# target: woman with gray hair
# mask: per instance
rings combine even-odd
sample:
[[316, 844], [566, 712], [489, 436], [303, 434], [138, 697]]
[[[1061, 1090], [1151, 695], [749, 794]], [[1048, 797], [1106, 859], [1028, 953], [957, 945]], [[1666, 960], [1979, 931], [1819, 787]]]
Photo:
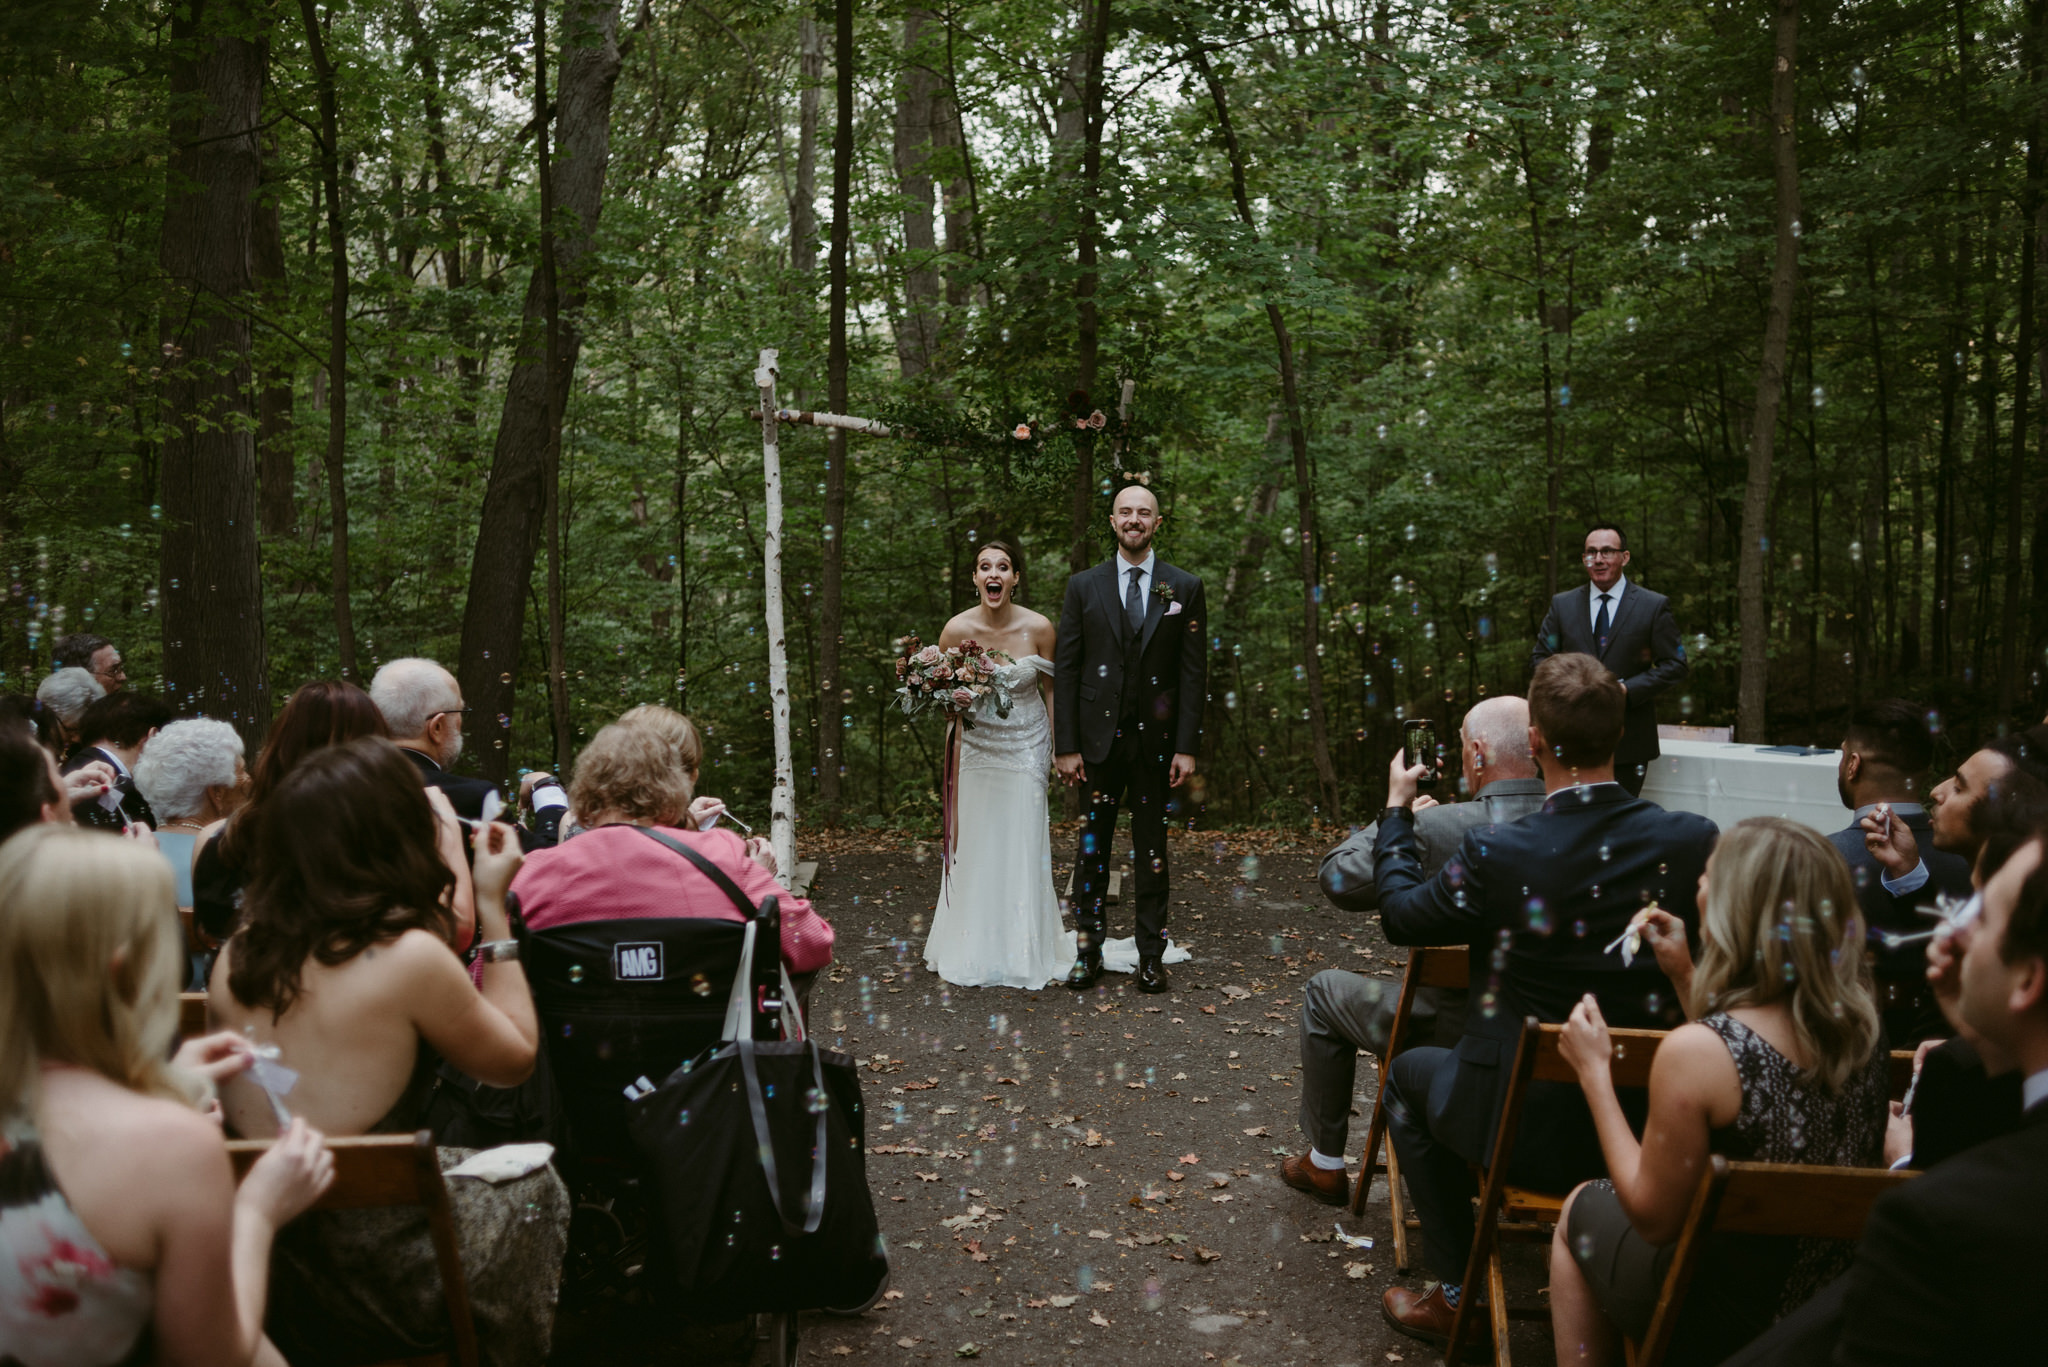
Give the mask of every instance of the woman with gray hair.
[[105, 690], [89, 670], [77, 666], [55, 670], [43, 680], [36, 690], [36, 697], [55, 717], [64, 751], [68, 752], [78, 741], [77, 728], [79, 720], [87, 706], [105, 695]]
[[135, 766], [135, 782], [159, 818], [157, 845], [171, 864], [180, 908], [189, 911], [192, 903], [191, 868], [197, 834], [240, 807], [248, 786], [243, 740], [230, 724], [205, 718], [175, 721], [158, 732]]

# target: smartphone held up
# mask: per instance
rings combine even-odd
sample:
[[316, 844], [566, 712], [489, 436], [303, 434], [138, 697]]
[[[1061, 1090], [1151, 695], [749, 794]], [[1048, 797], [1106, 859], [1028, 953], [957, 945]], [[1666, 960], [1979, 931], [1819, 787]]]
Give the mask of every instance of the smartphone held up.
[[1417, 790], [1428, 792], [1436, 787], [1441, 771], [1441, 755], [1434, 723], [1429, 720], [1406, 720], [1403, 724], [1403, 761], [1405, 766], [1411, 769], [1418, 765], [1428, 765], [1428, 771], [1417, 780]]

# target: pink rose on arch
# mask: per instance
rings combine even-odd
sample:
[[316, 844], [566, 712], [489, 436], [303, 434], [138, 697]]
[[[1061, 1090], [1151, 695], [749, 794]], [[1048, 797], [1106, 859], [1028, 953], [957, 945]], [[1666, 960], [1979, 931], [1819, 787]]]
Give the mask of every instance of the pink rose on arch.
[[1106, 425], [1106, 415], [1099, 409], [1092, 412], [1085, 421], [1085, 426], [1094, 430], [1102, 430]]
[[963, 710], [972, 705], [975, 700], [975, 694], [967, 688], [955, 688], [951, 696], [953, 704], [956, 708]]

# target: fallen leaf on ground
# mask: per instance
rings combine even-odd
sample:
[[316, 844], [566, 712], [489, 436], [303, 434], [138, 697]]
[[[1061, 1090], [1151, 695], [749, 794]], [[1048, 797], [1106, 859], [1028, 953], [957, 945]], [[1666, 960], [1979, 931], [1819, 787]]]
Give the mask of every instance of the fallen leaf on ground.
[[920, 1180], [926, 1182], [937, 1182], [940, 1174], [934, 1173], [915, 1172], [914, 1175]]
[[1248, 1136], [1255, 1137], [1270, 1137], [1270, 1130], [1266, 1125], [1244, 1128], [1243, 1133]]
[[1111, 1322], [1103, 1313], [1098, 1310], [1090, 1313], [1089, 1322], [1100, 1327], [1109, 1327]]
[[1056, 1294], [1049, 1297], [1049, 1301], [1053, 1308], [1067, 1308], [1073, 1305], [1081, 1298], [1077, 1295], [1069, 1294]]
[[1104, 1002], [1096, 1004], [1095, 1009], [1100, 1013], [1106, 1013], [1115, 1009], [1115, 1003]]
[[905, 1348], [915, 1347], [921, 1340], [917, 1338], [905, 1336], [896, 1340], [897, 1346]]
[[961, 1344], [955, 1351], [957, 1356], [961, 1358], [973, 1358], [979, 1356], [981, 1350], [978, 1345], [970, 1342]]
[[1219, 989], [1225, 997], [1231, 1000], [1248, 999], [1252, 994], [1250, 990], [1238, 985], [1224, 985]]
[[921, 1146], [890, 1143], [868, 1147], [866, 1151], [871, 1154], [881, 1155], [888, 1154], [899, 1154], [917, 1156], [931, 1156], [933, 1151]]
[[1110, 1231], [1104, 1230], [1089, 1230], [1087, 1236], [1092, 1239], [1096, 1239], [1105, 1240], [1111, 1237]]
[[934, 1079], [925, 1081], [914, 1081], [903, 1083], [900, 1090], [907, 1091], [917, 1091], [933, 1089], [938, 1085]]
[[1188, 1080], [1189, 1075], [1184, 1072], [1174, 1074], [1172, 1080], [1179, 1081]]
[[951, 1106], [942, 1106], [934, 1109], [933, 1114], [942, 1116], [958, 1114], [958, 1108]]
[[1069, 1178], [1064, 1185], [1078, 1189], [1087, 1188], [1090, 1184], [1088, 1180], [1078, 1175]]
[[1146, 1084], [1140, 1080], [1135, 1082], [1129, 1082], [1125, 1084], [1127, 1089], [1134, 1090], [1141, 1090], [1146, 1088]]
[[1213, 1006], [1202, 1006], [1200, 1010], [1203, 1014], [1212, 1015], [1216, 1015], [1216, 1008]]
[[903, 1299], [905, 1293], [898, 1289], [892, 1289], [884, 1294], [884, 1300], [898, 1300]]
[[1179, 1164], [1186, 1166], [1196, 1166], [1199, 1162], [1199, 1156], [1193, 1153], [1189, 1153], [1182, 1156], [1177, 1160]]
[[1286, 1019], [1285, 1015], [1281, 1013], [1275, 1013], [1270, 1012], [1264, 1013], [1265, 1019], [1276, 1020], [1282, 1020]]
[[1372, 1275], [1374, 1269], [1371, 1264], [1359, 1262], [1347, 1263], [1345, 1269], [1348, 1277], [1352, 1279], [1363, 1279]]
[[1184, 1180], [1185, 1174], [1170, 1171], [1165, 1175], [1167, 1180], [1174, 1182], [1179, 1182]]
[[844, 1356], [850, 1355], [855, 1351], [851, 1346], [844, 1344], [836, 1344], [829, 1350], [833, 1355]]
[[1192, 1247], [1193, 1254], [1200, 1263], [1209, 1263], [1220, 1260], [1223, 1255], [1219, 1252], [1202, 1245], [1197, 1244]]
[[1050, 1303], [1044, 1299], [1027, 1299], [1026, 1303], [1027, 1307], [1033, 1309], [1044, 1308]]
[[1101, 1147], [1106, 1145], [1113, 1146], [1113, 1141], [1107, 1139], [1095, 1129], [1091, 1128], [1086, 1131], [1083, 1141], [1084, 1147]]

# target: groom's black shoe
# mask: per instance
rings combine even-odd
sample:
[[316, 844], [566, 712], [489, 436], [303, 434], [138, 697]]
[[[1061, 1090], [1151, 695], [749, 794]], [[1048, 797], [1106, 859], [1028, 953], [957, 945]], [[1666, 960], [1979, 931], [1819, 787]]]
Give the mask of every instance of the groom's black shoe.
[[1079, 991], [1084, 991], [1094, 987], [1104, 973], [1100, 955], [1084, 952], [1078, 955], [1063, 984], [1068, 988]]
[[1164, 970], [1161, 956], [1145, 956], [1141, 961], [1135, 981], [1135, 985], [1139, 991], [1151, 994], [1165, 993], [1171, 989], [1170, 975]]

